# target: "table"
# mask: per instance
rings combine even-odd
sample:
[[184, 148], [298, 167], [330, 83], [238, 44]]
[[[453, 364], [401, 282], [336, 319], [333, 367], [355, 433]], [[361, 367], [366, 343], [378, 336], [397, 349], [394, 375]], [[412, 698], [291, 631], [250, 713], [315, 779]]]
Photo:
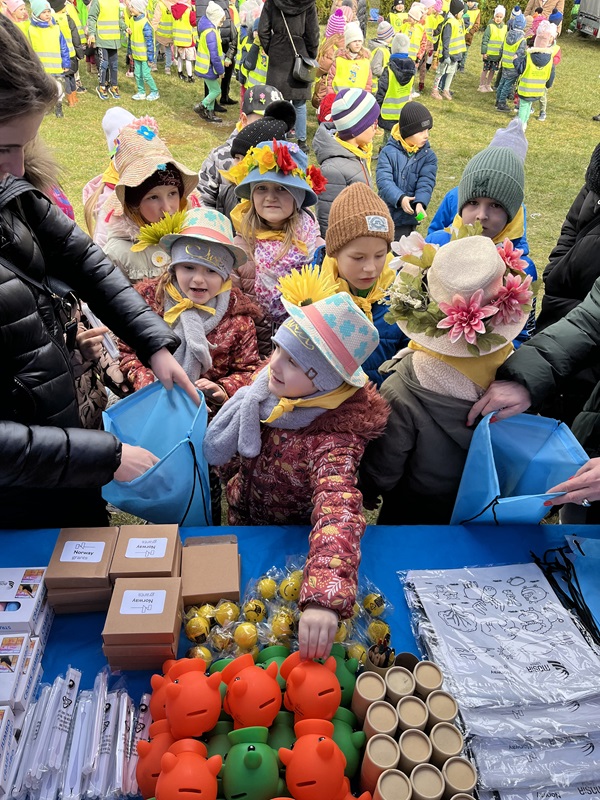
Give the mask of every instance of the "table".
[[[391, 619], [392, 643], [397, 652], [415, 649], [409, 614], [397, 574], [398, 570], [448, 568], [529, 562], [531, 550], [540, 557], [549, 548], [563, 545], [567, 533], [600, 539], [600, 526], [569, 525], [450, 527], [424, 526], [369, 526], [363, 539], [361, 573], [377, 585], [395, 608]], [[101, 650], [101, 635], [105, 613], [57, 616], [54, 622], [43, 660], [44, 679], [51, 682], [70, 665], [83, 671], [81, 689], [91, 689], [96, 673], [106, 662]], [[182, 528], [181, 533], [183, 542], [187, 537], [231, 533], [236, 534], [242, 561], [242, 593], [249, 579], [258, 577], [273, 565], [284, 566], [286, 555], [306, 553], [309, 528], [302, 526], [269, 527]], [[36, 530], [32, 531], [0, 531], [0, 565], [5, 566], [43, 566], [48, 565], [59, 530]], [[127, 687], [135, 702], [150, 687], [148, 672], [128, 672]], [[183, 634], [178, 655], [184, 655], [188, 643]]]

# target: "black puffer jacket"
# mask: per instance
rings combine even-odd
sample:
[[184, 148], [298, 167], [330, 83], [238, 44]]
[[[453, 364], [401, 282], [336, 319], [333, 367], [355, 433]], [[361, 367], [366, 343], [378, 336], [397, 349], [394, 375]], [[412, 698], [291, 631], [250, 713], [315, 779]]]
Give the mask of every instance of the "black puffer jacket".
[[144, 361], [161, 348], [176, 349], [180, 340], [149, 308], [120, 272], [75, 224], [25, 181], [10, 177], [0, 184], [0, 258], [9, 265], [0, 262], [0, 473], [0, 528], [92, 526], [106, 524], [106, 515], [99, 488], [111, 480], [120, 463], [121, 443], [107, 432], [80, 429], [75, 390], [64, 336], [50, 295], [16, 275], [8, 266], [12, 264], [39, 284], [46, 284], [48, 275], [67, 283], [118, 336], [133, 344]]

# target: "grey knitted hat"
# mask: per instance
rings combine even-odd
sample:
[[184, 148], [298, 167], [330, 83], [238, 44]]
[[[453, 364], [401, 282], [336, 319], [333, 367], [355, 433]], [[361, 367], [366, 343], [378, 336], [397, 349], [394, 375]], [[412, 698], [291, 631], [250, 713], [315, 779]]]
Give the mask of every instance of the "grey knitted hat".
[[458, 194], [459, 210], [460, 212], [468, 201], [481, 197], [490, 198], [501, 204], [507, 213], [509, 222], [516, 216], [524, 198], [524, 169], [522, 160], [508, 147], [488, 147], [477, 154], [469, 161], [460, 180]]

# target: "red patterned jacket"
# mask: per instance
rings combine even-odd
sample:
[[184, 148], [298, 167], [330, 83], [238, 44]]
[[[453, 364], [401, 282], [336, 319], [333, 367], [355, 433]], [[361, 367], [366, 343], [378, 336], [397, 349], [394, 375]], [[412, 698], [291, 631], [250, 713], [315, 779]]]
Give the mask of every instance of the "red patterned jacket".
[[[207, 340], [213, 347], [211, 351], [213, 363], [212, 368], [201, 377], [220, 384], [230, 398], [242, 385], [249, 384], [260, 360], [258, 349], [255, 321], [262, 319], [262, 311], [238, 289], [232, 287], [229, 305], [222, 320], [207, 336]], [[143, 365], [133, 350], [123, 342], [119, 340], [120, 360], [120, 368], [137, 390], [154, 381], [155, 377], [151, 369]], [[165, 312], [155, 297], [159, 278], [141, 280], [134, 287], [154, 311], [162, 317]]]
[[336, 409], [328, 410], [302, 430], [288, 430], [263, 426], [261, 454], [254, 459], [236, 458], [220, 470], [220, 475], [228, 481], [229, 525], [271, 525], [310, 524], [309, 551], [299, 603], [301, 608], [312, 602], [333, 609], [343, 618], [351, 617], [355, 600], [361, 540], [366, 524], [362, 512], [362, 495], [356, 487], [358, 467], [367, 443], [383, 434], [390, 407], [370, 383]]

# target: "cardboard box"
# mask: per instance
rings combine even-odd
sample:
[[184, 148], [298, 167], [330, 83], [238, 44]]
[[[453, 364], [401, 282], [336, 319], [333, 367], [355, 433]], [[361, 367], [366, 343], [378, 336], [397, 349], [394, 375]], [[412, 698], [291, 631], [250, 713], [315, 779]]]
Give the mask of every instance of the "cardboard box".
[[13, 787], [8, 786], [8, 779], [11, 771], [17, 748], [17, 742], [15, 736], [15, 721], [13, 713], [9, 707], [0, 707], [0, 796], [5, 792], [10, 791]]
[[240, 595], [240, 564], [236, 536], [228, 534], [219, 536], [191, 537], [187, 539], [182, 550], [182, 581], [184, 606], [206, 603], [215, 603], [223, 597], [238, 602]]
[[102, 636], [105, 645], [130, 645], [133, 651], [137, 644], [169, 644], [178, 642], [182, 621], [181, 577], [170, 578], [120, 578], [116, 581]]
[[56, 614], [75, 613], [85, 613], [95, 611], [106, 611], [109, 606], [112, 593], [112, 587], [92, 587], [88, 589], [81, 588], [69, 589], [51, 589], [48, 593], [49, 602]]
[[181, 546], [178, 525], [162, 525], [129, 525], [120, 527], [117, 541], [110, 569], [110, 579], [113, 584], [117, 578], [134, 577], [180, 577]]
[[29, 651], [29, 634], [21, 634], [0, 635], [0, 705], [7, 705], [13, 707], [18, 684], [23, 669], [23, 665]]
[[118, 535], [118, 527], [104, 527], [106, 528], [62, 529], [58, 537], [45, 577], [47, 589], [63, 588], [77, 588], [106, 587], [110, 586], [109, 571]]
[[41, 611], [45, 596], [45, 587], [44, 583], [45, 567], [21, 568], [6, 568], [0, 569], [0, 628], [0, 634], [17, 633], [30, 633], [34, 631]]
[[162, 657], [145, 656], [140, 658], [127, 660], [123, 659], [108, 660], [111, 670], [116, 671], [137, 671], [135, 670], [151, 671], [161, 673], [163, 664], [165, 659]]
[[33, 691], [35, 684], [35, 680], [38, 668], [40, 666], [43, 653], [43, 649], [40, 639], [36, 637], [32, 637], [29, 642], [29, 648], [24, 661], [21, 676], [18, 682], [13, 704], [13, 708], [15, 712], [25, 710], [33, 696]]
[[121, 645], [102, 645], [102, 651], [109, 661], [112, 659], [135, 659], [147, 656], [162, 657], [164, 661], [171, 658], [176, 657], [178, 642], [175, 641], [171, 643], [151, 644]]

